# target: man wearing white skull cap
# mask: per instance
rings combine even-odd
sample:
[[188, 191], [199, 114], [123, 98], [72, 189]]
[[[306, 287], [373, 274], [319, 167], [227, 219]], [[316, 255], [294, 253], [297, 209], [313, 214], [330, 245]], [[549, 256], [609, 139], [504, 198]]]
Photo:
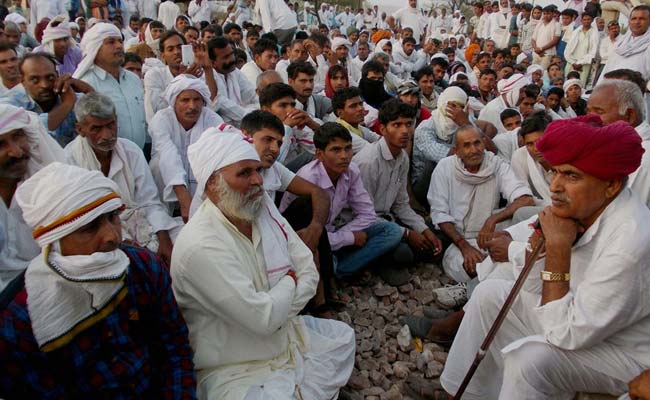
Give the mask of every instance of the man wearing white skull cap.
[[123, 206], [116, 184], [101, 173], [55, 162], [45, 167], [20, 185], [14, 196], [42, 252], [30, 262], [24, 277], [24, 282], [0, 317], [0, 395], [4, 398], [88, 398], [191, 399], [195, 397], [195, 380], [186, 326], [174, 298], [166, 265], [148, 251], [138, 247], [120, 246], [122, 240], [119, 214]]
[[204, 81], [191, 75], [181, 74], [172, 80], [163, 96], [170, 106], [157, 112], [151, 122], [150, 129], [150, 134], [152, 138], [153, 152], [151, 163], [152, 171], [162, 194], [162, 200], [166, 202], [178, 202], [181, 216], [186, 220], [189, 216], [189, 206], [197, 187], [197, 182], [189, 163], [187, 153], [188, 146], [197, 141], [206, 129], [221, 125], [223, 121], [220, 116], [206, 106], [210, 103], [210, 92]]
[[121, 31], [114, 25], [110, 23], [99, 22], [92, 26], [83, 36], [80, 45], [84, 57], [74, 73], [73, 77], [87, 82], [97, 91], [110, 97], [117, 109], [119, 136], [132, 141], [142, 148], [149, 140], [147, 136], [144, 106], [144, 96], [142, 82], [135, 74], [122, 68], [124, 60], [124, 49]]
[[0, 250], [0, 290], [25, 269], [33, 257], [39, 253], [38, 246], [31, 236], [31, 230], [24, 221], [14, 195], [17, 187], [25, 180], [49, 163], [57, 161], [62, 162], [66, 159], [63, 150], [53, 138], [46, 132], [37, 115], [14, 106], [5, 104], [0, 104], [0, 170], [0, 194], [3, 198], [0, 202], [0, 223], [7, 235], [6, 239]]
[[188, 151], [189, 160], [198, 180], [197, 200], [205, 199], [178, 237], [172, 257], [172, 272], [174, 292], [188, 324], [199, 382], [197, 390], [199, 398], [227, 400], [283, 398], [316, 399], [336, 398], [340, 388], [346, 384], [353, 368], [355, 348], [354, 331], [342, 322], [298, 315], [315, 293], [319, 277], [311, 252], [280, 214], [262, 187], [262, 166], [256, 150], [238, 130], [229, 127], [222, 130], [210, 129]]

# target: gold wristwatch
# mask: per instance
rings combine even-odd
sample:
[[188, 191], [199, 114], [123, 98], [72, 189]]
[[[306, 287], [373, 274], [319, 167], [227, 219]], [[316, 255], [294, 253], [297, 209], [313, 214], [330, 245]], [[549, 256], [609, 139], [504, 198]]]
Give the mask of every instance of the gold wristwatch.
[[540, 274], [542, 281], [549, 282], [566, 282], [570, 281], [570, 273], [562, 273], [546, 271], [541, 271]]

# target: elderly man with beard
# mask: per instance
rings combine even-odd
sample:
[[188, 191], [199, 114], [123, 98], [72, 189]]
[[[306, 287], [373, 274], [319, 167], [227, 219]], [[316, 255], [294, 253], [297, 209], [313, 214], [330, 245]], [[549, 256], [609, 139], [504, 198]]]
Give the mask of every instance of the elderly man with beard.
[[123, 68], [124, 54], [123, 40], [121, 31], [113, 24], [100, 22], [92, 26], [84, 35], [80, 44], [84, 57], [74, 74], [74, 78], [87, 82], [97, 91], [110, 97], [116, 107], [118, 120], [118, 131], [119, 137], [131, 140], [143, 149], [148, 140], [146, 126], [146, 116], [144, 106], [144, 97], [142, 81], [133, 73]]
[[[545, 241], [544, 256], [537, 260], [523, 287], [463, 397], [470, 399], [497, 398], [572, 399], [577, 392], [585, 391], [619, 396], [625, 392], [629, 381], [650, 366], [648, 352], [641, 350], [650, 346], [646, 332], [650, 327], [650, 317], [647, 260], [649, 256], [650, 231], [647, 226], [650, 211], [626, 185], [627, 176], [638, 168], [643, 152], [639, 135], [625, 122], [616, 122], [604, 127], [596, 115], [551, 122], [536, 146], [555, 172], [551, 183], [552, 203], [538, 215]], [[480, 344], [512, 286], [513, 280], [489, 279], [479, 283], [465, 309], [465, 316], [450, 352], [441, 380], [442, 385], [448, 393], [455, 393]], [[539, 237], [529, 228], [530, 244], [535, 244]], [[516, 275], [520, 270], [520, 262], [513, 270]]]
[[15, 196], [26, 221], [33, 230], [33, 235], [42, 252], [32, 260], [24, 276], [24, 281], [0, 318], [0, 393], [3, 398], [90, 398], [195, 399], [195, 378], [186, 326], [174, 299], [167, 266], [149, 252], [137, 247], [121, 246], [120, 211], [123, 205], [116, 184], [101, 173], [59, 163], [51, 163], [20, 185]]
[[617, 121], [624, 121], [633, 126], [642, 139], [642, 145], [646, 152], [643, 156], [639, 168], [630, 175], [628, 181], [628, 185], [650, 208], [650, 126], [646, 119], [645, 105], [642, 93], [638, 86], [630, 81], [618, 79], [603, 79], [594, 89], [588, 100], [587, 107], [588, 112], [599, 115], [604, 125], [608, 125]]
[[227, 39], [223, 37], [215, 37], [207, 42], [208, 50], [208, 54], [213, 67], [218, 89], [216, 102], [211, 108], [222, 116], [226, 122], [235, 126], [239, 126], [244, 116], [257, 107], [257, 95], [255, 89], [255, 84], [249, 81], [236, 66], [233, 47]]
[[76, 126], [79, 136], [65, 148], [69, 163], [90, 170], [98, 170], [117, 184], [124, 201], [126, 208], [121, 214], [123, 238], [143, 247], [146, 247], [153, 251], [167, 263], [171, 262], [172, 243], [179, 231], [182, 223], [171, 218], [159, 199], [158, 191], [149, 167], [142, 152], [133, 142], [117, 137], [117, 125], [114, 105], [108, 97], [95, 92], [81, 98], [75, 106], [75, 113], [78, 121]]
[[174, 78], [181, 74], [192, 75], [203, 79], [210, 90], [210, 99], [213, 100], [217, 94], [217, 86], [212, 69], [212, 65], [207, 53], [207, 46], [202, 43], [194, 46], [194, 62], [188, 66], [183, 65], [181, 47], [186, 44], [185, 39], [178, 31], [166, 31], [161, 37], [159, 43], [161, 58], [167, 66], [153, 67], [146, 72], [144, 76], [145, 110], [148, 124], [150, 123], [156, 113], [169, 106], [164, 98], [164, 92]]
[[31, 229], [26, 225], [21, 212], [15, 200], [15, 192], [19, 184], [49, 163], [57, 161], [62, 162], [66, 159], [61, 148], [43, 127], [36, 114], [24, 110], [10, 105], [0, 104], [0, 194], [3, 198], [0, 202], [0, 224], [6, 234], [5, 242], [0, 249], [0, 289], [4, 288], [7, 284], [24, 270], [32, 259], [39, 253], [39, 249], [31, 234]]
[[172, 80], [164, 95], [169, 106], [157, 113], [152, 120], [149, 131], [152, 138], [153, 156], [150, 165], [164, 202], [177, 202], [177, 209], [184, 221], [189, 218], [191, 201], [196, 189], [197, 182], [189, 163], [187, 155], [187, 148], [198, 140], [206, 129], [221, 125], [223, 121], [220, 116], [206, 106], [210, 103], [210, 91], [203, 81], [190, 75], [181, 74]]
[[37, 113], [43, 125], [62, 147], [73, 140], [76, 135], [74, 125], [76, 121], [72, 110], [78, 97], [76, 92], [87, 93], [92, 92], [93, 88], [85, 82], [72, 78], [67, 74], [59, 77], [56, 71], [55, 61], [52, 56], [44, 53], [31, 53], [24, 57], [20, 65], [22, 76], [22, 82], [4, 94], [0, 99], [0, 103], [10, 104]]
[[196, 200], [203, 202], [178, 237], [172, 259], [172, 272], [174, 292], [188, 323], [198, 377], [198, 395], [206, 399], [252, 399], [285, 398], [324, 399], [336, 398], [339, 390], [348, 380], [354, 365], [354, 332], [344, 323], [298, 315], [317, 290], [318, 274], [310, 251], [281, 215], [263, 189], [262, 166], [257, 152], [235, 128], [209, 129], [189, 150], [190, 163], [199, 181]]
[[40, 46], [34, 49], [33, 52], [44, 52], [53, 56], [57, 63], [56, 67], [59, 75], [70, 74], [74, 73], [82, 58], [82, 53], [72, 36], [68, 19], [66, 16], [58, 16], [50, 21], [44, 31], [43, 38]]

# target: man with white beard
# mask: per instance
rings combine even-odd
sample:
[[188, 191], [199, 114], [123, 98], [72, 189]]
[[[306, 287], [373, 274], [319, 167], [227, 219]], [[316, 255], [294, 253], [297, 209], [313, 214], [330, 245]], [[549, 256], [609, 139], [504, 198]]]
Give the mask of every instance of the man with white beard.
[[47, 164], [57, 161], [64, 162], [65, 158], [64, 152], [58, 144], [47, 132], [36, 114], [7, 104], [0, 104], [0, 141], [3, 145], [0, 150], [0, 224], [7, 235], [0, 251], [0, 290], [24, 270], [40, 250], [23, 218], [22, 213], [15, 200], [15, 191], [20, 184]]
[[188, 324], [199, 383], [197, 390], [200, 398], [225, 400], [283, 398], [325, 399], [336, 398], [340, 389], [347, 381], [354, 366], [354, 331], [342, 322], [297, 315], [315, 293], [319, 277], [309, 249], [287, 223], [263, 189], [262, 168], [258, 154], [245, 138], [233, 129], [221, 131], [210, 129], [188, 151], [189, 160], [198, 180], [197, 197], [202, 203], [187, 225], [183, 228], [176, 242], [171, 266], [174, 292]]
[[186, 221], [189, 217], [189, 209], [192, 197], [196, 189], [196, 181], [189, 164], [187, 157], [187, 149], [189, 145], [197, 141], [205, 130], [210, 127], [218, 126], [224, 122], [219, 115], [207, 107], [210, 102], [210, 92], [203, 80], [182, 74], [172, 80], [164, 95], [169, 106], [156, 113], [149, 127], [149, 131], [152, 138], [152, 159], [150, 165], [162, 196], [162, 200], [166, 202], [177, 202], [181, 217]]

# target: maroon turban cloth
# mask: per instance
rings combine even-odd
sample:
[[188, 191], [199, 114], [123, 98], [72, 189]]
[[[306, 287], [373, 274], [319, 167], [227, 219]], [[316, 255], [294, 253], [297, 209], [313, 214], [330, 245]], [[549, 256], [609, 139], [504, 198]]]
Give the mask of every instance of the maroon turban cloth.
[[580, 117], [564, 120], [557, 120], [548, 125], [542, 137], [537, 141], [536, 146], [546, 160], [553, 166], [564, 164], [569, 164], [588, 174], [605, 181], [611, 180], [622, 179], [638, 169], [644, 151], [641, 138], [634, 128], [625, 122], [620, 121], [604, 126], [599, 116], [592, 114]]

